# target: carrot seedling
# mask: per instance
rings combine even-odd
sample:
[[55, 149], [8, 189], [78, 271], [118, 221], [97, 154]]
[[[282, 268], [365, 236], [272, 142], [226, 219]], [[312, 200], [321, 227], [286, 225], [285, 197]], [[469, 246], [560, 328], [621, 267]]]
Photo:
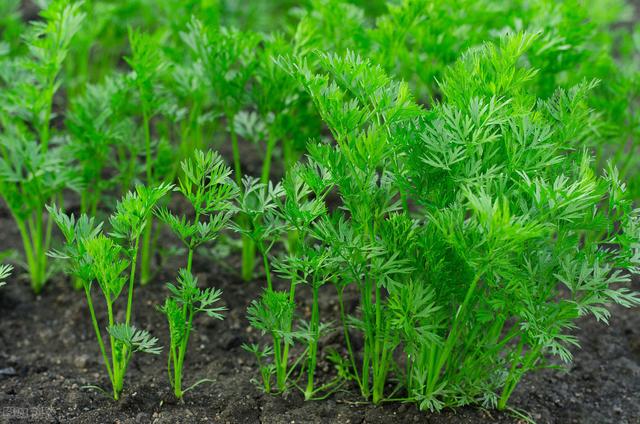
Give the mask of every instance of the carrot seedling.
[[[132, 319], [134, 284], [139, 242], [143, 230], [157, 202], [172, 189], [171, 185], [162, 185], [152, 188], [138, 186], [135, 192], [128, 193], [116, 207], [116, 211], [110, 218], [112, 230], [107, 236], [103, 231], [102, 224], [83, 214], [76, 220], [73, 215], [67, 215], [55, 207], [48, 207], [49, 212], [65, 237], [66, 243], [62, 249], [53, 251], [49, 255], [67, 262], [66, 273], [82, 282], [93, 326], [111, 385], [111, 394], [115, 401], [119, 399], [123, 390], [125, 375], [134, 353], [139, 352], [159, 354], [161, 349], [157, 345], [157, 339], [151, 336], [147, 331], [138, 329], [131, 324]], [[95, 312], [91, 290], [96, 282], [104, 298], [107, 314], [107, 346]], [[116, 322], [117, 313], [114, 309], [117, 301], [126, 286], [128, 291], [124, 322]]]

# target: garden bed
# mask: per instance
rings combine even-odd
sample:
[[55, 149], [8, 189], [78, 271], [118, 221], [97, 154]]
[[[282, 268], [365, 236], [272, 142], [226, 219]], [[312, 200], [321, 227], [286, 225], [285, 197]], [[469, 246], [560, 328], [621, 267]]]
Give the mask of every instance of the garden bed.
[[[360, 398], [344, 393], [338, 393], [323, 401], [305, 402], [301, 394], [295, 391], [283, 397], [263, 394], [250, 380], [257, 376], [253, 357], [242, 350], [241, 343], [256, 340], [257, 334], [250, 332], [245, 313], [248, 303], [261, 289], [263, 281], [243, 283], [230, 272], [201, 257], [193, 265], [202, 283], [223, 289], [224, 304], [229, 308], [224, 322], [205, 319], [197, 323], [188, 353], [185, 372], [187, 383], [206, 377], [214, 379], [215, 384], [205, 384], [186, 395], [184, 403], [176, 403], [169, 388], [166, 373], [166, 356], [138, 355], [132, 361], [123, 399], [116, 402], [96, 391], [81, 388], [87, 385], [108, 386], [83, 295], [72, 290], [67, 282], [56, 279], [36, 298], [25, 281], [15, 281], [0, 291], [0, 421], [17, 422], [103, 423], [166, 423], [189, 422], [240, 423], [413, 423], [475, 423], [488, 422], [511, 423], [524, 422], [511, 414], [468, 408], [436, 414], [421, 412], [411, 404], [390, 404], [378, 407], [359, 402]], [[578, 335], [583, 350], [574, 349], [575, 359], [568, 374], [559, 370], [546, 370], [526, 375], [514, 394], [511, 406], [528, 413], [538, 423], [640, 423], [640, 313], [615, 306], [609, 327], [590, 318], [581, 320]], [[150, 285], [139, 289], [134, 312], [134, 323], [158, 336], [164, 346], [168, 345], [165, 317], [156, 310], [166, 294], [162, 283], [173, 278], [169, 266]], [[0, 222], [4, 237], [3, 246], [19, 246], [11, 221], [5, 217]], [[322, 314], [330, 317], [335, 306], [328, 287]], [[32, 414], [30, 419], [17, 419], [26, 414]]]
[[[437, 2], [405, 2], [376, 17], [347, 3], [316, 1], [287, 15], [289, 0], [265, 8], [267, 27], [250, 17], [263, 9], [226, 10], [226, 2], [192, 7], [186, 2], [132, 5], [58, 0], [39, 14], [30, 2], [7, 2], [0, 18], [0, 267], [0, 422], [117, 423], [607, 423], [640, 424], [640, 313], [613, 305], [608, 327], [607, 303], [638, 307], [640, 283], [640, 220], [638, 178], [636, 118], [640, 45], [625, 29], [631, 14], [604, 1], [576, 11], [567, 2], [552, 9], [495, 1], [492, 9], [461, 1], [460, 14]], [[498, 36], [515, 21], [523, 29]], [[262, 32], [286, 28], [283, 38]]]

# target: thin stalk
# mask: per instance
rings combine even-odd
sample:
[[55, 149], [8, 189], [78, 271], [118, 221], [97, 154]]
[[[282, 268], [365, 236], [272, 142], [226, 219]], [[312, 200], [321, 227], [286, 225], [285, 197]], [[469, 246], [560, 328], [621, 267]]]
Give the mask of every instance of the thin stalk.
[[308, 368], [307, 373], [307, 386], [305, 392], [305, 399], [308, 400], [312, 398], [314, 393], [314, 376], [317, 363], [317, 350], [319, 334], [319, 316], [318, 297], [319, 287], [314, 282], [312, 290], [312, 306], [311, 325], [312, 337], [309, 346]]
[[235, 180], [240, 188], [242, 184], [242, 173], [238, 140], [234, 125], [235, 119], [235, 114], [228, 112], [226, 115], [232, 143], [232, 149], [234, 166]]
[[[371, 326], [365, 323], [365, 336], [363, 357], [362, 364], [362, 380], [361, 393], [365, 399], [368, 399], [370, 395], [370, 387], [369, 383], [370, 375], [370, 364], [372, 357], [372, 341], [376, 335], [372, 333]], [[371, 288], [368, 275], [365, 278], [365, 282], [364, 289], [361, 294], [363, 308], [365, 312], [365, 316], [369, 316], [371, 308]]]
[[[286, 364], [283, 368], [282, 361], [280, 339], [276, 334], [272, 334], [274, 349], [274, 354], [276, 370], [276, 384], [279, 391], [283, 392], [285, 388], [286, 376]], [[284, 372], [282, 371], [284, 367]]]
[[[113, 383], [113, 373], [110, 365], [101, 333], [96, 316], [90, 292], [89, 284], [83, 284], [84, 286], [86, 296], [91, 317], [93, 328], [96, 335], [104, 362], [106, 368], [110, 379]], [[114, 398], [117, 399], [117, 395], [115, 392], [115, 388], [112, 384], [112, 388], [114, 391]]]
[[174, 386], [174, 378], [173, 378], [171, 370], [173, 369], [172, 364], [172, 360], [175, 360], [175, 346], [171, 346], [170, 351], [170, 352], [167, 356], [167, 369], [168, 377], [170, 384], [170, 385], [173, 389]]
[[185, 304], [183, 307], [183, 312], [187, 323], [183, 339], [178, 349], [178, 355], [177, 362], [173, 363], [176, 370], [174, 382], [174, 393], [178, 399], [182, 398], [183, 393], [182, 388], [182, 373], [184, 361], [186, 354], [188, 342], [190, 335], [194, 313], [192, 308]]
[[[242, 259], [241, 276], [244, 281], [251, 281], [253, 278], [253, 273], [255, 266], [255, 249], [256, 251], [255, 243], [250, 237], [243, 235], [241, 239], [242, 239]], [[246, 225], [246, 219], [239, 218], [241, 225]]]
[[362, 390], [362, 384], [356, 364], [355, 356], [353, 352], [352, 346], [347, 325], [343, 299], [343, 293], [344, 287], [338, 289], [338, 297], [340, 312], [340, 318], [343, 325], [343, 331], [348, 352], [352, 368], [353, 368], [354, 375], [359, 386]]
[[126, 319], [126, 324], [128, 325], [130, 324], [132, 309], [132, 305], [134, 286], [137, 259], [139, 247], [139, 238], [137, 238], [135, 242], [132, 258], [131, 271], [129, 281], [128, 298], [127, 302]]
[[33, 247], [28, 229], [25, 225], [24, 221], [17, 219], [15, 215], [14, 216], [15, 220], [18, 226], [21, 236], [28, 267], [32, 282], [32, 288], [33, 286], [33, 282], [35, 277], [33, 273], [35, 272], [36, 267], [36, 263], [33, 250]]
[[[114, 399], [118, 400], [122, 387], [121, 365], [117, 354], [115, 346], [116, 346], [114, 337], [110, 333], [109, 337], [111, 349], [112, 364], [113, 364], [112, 368], [113, 372], [112, 384], [114, 393]], [[111, 328], [114, 324], [114, 318], [113, 313], [112, 302], [109, 294], [105, 293], [108, 316], [109, 327]]]
[[265, 272], [267, 283], [267, 289], [272, 292], [272, 280], [271, 275], [268, 258], [266, 252], [265, 254], [264, 249], [263, 247], [259, 250], [261, 250]]
[[52, 111], [52, 107], [54, 91], [55, 81], [55, 75], [52, 77], [48, 77], [49, 80], [47, 88], [45, 91], [46, 100], [45, 109], [45, 113], [43, 121], [39, 131], [41, 146], [43, 152], [46, 153], [48, 152], [48, 146], [50, 135], [50, 122]]
[[[504, 410], [511, 395], [517, 386], [524, 372], [518, 372], [517, 361], [514, 361], [511, 368], [501, 394], [497, 407], [498, 410]], [[539, 345], [527, 353], [525, 360], [522, 364], [522, 369], [526, 370], [530, 367], [537, 357], [541, 349], [541, 345]], [[521, 352], [523, 347], [523, 342], [521, 339], [518, 349], [518, 356]]]
[[384, 341], [381, 336], [382, 332], [382, 320], [381, 297], [381, 291], [379, 285], [374, 283], [375, 285], [375, 323], [376, 329], [375, 346], [373, 368], [373, 400], [374, 404], [378, 404], [384, 395], [382, 394], [384, 383], [379, 381], [383, 378], [384, 364], [381, 357], [385, 354], [383, 345]]
[[430, 369], [427, 386], [428, 393], [432, 393], [439, 378], [442, 370], [450, 355], [454, 345], [458, 338], [458, 329], [466, 313], [466, 309], [472, 297], [476, 287], [481, 277], [484, 273], [484, 270], [477, 273], [468, 289], [464, 299], [455, 316], [452, 328], [448, 335], [443, 348], [437, 361], [434, 368]]
[[151, 148], [150, 125], [150, 121], [146, 107], [143, 106], [142, 110], [143, 116], [143, 125], [145, 144], [145, 160], [146, 180], [148, 185], [151, 185], [153, 182], [152, 167]]
[[262, 165], [261, 180], [262, 184], [268, 184], [270, 177], [271, 165], [273, 150], [276, 144], [277, 140], [275, 136], [271, 130], [267, 141], [265, 157]]
[[[285, 343], [282, 353], [281, 364], [284, 364], [284, 372], [286, 376], [286, 369], [288, 362], [289, 348], [289, 344]], [[296, 285], [293, 281], [290, 285], [289, 302], [293, 302], [295, 298], [295, 289]], [[288, 323], [287, 331], [290, 332], [292, 329], [293, 322]]]
[[189, 247], [187, 263], [187, 268], [186, 268], [188, 273], [191, 273], [193, 257], [193, 248], [191, 247]]
[[151, 273], [150, 266], [151, 268], [152, 246], [152, 238], [153, 216], [150, 216], [148, 220], [143, 233], [143, 238], [141, 254], [140, 275], [140, 281], [141, 285], [146, 285], [150, 281], [151, 277]]
[[[253, 272], [255, 265], [255, 243], [251, 238], [243, 235], [242, 238], [242, 259], [241, 276], [244, 281], [250, 281], [253, 277]], [[242, 187], [242, 171], [239, 148], [238, 139], [235, 129], [235, 114], [230, 111], [226, 112], [227, 121], [231, 138], [234, 167], [234, 176], [238, 187]], [[246, 227], [249, 223], [247, 222], [246, 218], [241, 215], [238, 222], [242, 227]]]

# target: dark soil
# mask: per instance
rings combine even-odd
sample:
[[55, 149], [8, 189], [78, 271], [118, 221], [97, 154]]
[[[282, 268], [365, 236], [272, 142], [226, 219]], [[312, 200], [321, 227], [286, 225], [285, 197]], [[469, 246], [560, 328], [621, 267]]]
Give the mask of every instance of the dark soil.
[[[360, 403], [354, 395], [338, 393], [323, 401], [304, 402], [301, 394], [293, 392], [283, 397], [263, 394], [250, 380], [256, 376], [254, 359], [240, 348], [242, 343], [255, 340], [257, 336], [250, 331], [245, 315], [246, 306], [260, 291], [264, 284], [260, 279], [248, 284], [240, 282], [228, 269], [236, 268], [237, 257], [226, 258], [224, 268], [200, 254], [194, 266], [202, 285], [212, 285], [224, 289], [224, 301], [229, 310], [225, 322], [203, 318], [196, 321], [197, 331], [192, 337], [185, 368], [186, 385], [203, 378], [215, 379], [215, 384], [205, 384], [187, 394], [184, 403], [174, 402], [166, 376], [166, 358], [140, 354], [134, 358], [127, 375], [125, 394], [120, 401], [114, 402], [95, 390], [83, 389], [87, 385], [109, 386], [91, 325], [84, 297], [62, 280], [52, 281], [41, 296], [35, 297], [24, 280], [14, 278], [0, 292], [0, 422], [115, 423], [358, 423], [522, 423], [514, 414], [468, 408], [436, 414], [418, 411], [413, 405], [391, 404], [380, 407]], [[526, 377], [512, 398], [512, 407], [528, 413], [539, 423], [640, 423], [640, 313], [615, 307], [610, 327], [588, 318], [581, 321], [579, 335], [583, 350], [575, 350], [575, 360], [569, 371], [545, 370]], [[163, 317], [155, 308], [167, 293], [161, 282], [170, 280], [181, 259], [173, 259], [150, 286], [136, 289], [135, 325], [149, 330], [167, 346], [167, 328]], [[6, 248], [19, 246], [13, 223], [0, 212], [0, 245]], [[322, 307], [324, 316], [335, 316], [335, 301], [327, 291]], [[95, 297], [96, 305], [102, 305], [101, 299]]]

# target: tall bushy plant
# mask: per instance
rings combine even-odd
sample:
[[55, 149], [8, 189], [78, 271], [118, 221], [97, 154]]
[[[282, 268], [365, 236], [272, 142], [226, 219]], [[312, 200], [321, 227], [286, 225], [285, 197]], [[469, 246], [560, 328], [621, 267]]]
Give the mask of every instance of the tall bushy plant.
[[[589, 313], [606, 322], [608, 302], [630, 307], [640, 304], [640, 297], [623, 286], [638, 269], [639, 214], [625, 197], [625, 188], [612, 165], [601, 177], [591, 168], [591, 158], [585, 148], [599, 123], [588, 107], [587, 97], [594, 85], [586, 83], [556, 93], [547, 99], [537, 99], [525, 90], [536, 70], [522, 66], [519, 60], [535, 37], [518, 34], [503, 38], [499, 46], [489, 45], [469, 51], [446, 73], [440, 88], [445, 97], [432, 110], [423, 111], [413, 100], [406, 84], [392, 81], [381, 68], [350, 52], [344, 56], [321, 54], [317, 63], [324, 72], [315, 74], [302, 59], [281, 61], [311, 95], [335, 142], [310, 146], [311, 169], [339, 194], [340, 208], [313, 225], [308, 250], [319, 243], [340, 271], [331, 279], [340, 294], [346, 285], [354, 285], [361, 294], [356, 316], [343, 316], [347, 374], [358, 385], [363, 396], [376, 404], [397, 394], [386, 390], [391, 377], [400, 380], [404, 398], [430, 410], [473, 403], [502, 409], [524, 373], [545, 366], [549, 354], [570, 361], [570, 347], [578, 342], [570, 333], [577, 318]], [[361, 352], [354, 351], [349, 338], [359, 332], [365, 341]]]
[[621, 176], [629, 180], [631, 187], [629, 195], [637, 199], [640, 195], [636, 187], [638, 148], [637, 116], [634, 112], [639, 91], [637, 72], [633, 70], [638, 56], [637, 37], [631, 29], [633, 8], [623, 0], [599, 0], [590, 2], [537, 0], [529, 2], [485, 0], [458, 0], [447, 2], [424, 0], [410, 0], [387, 4], [387, 11], [377, 16], [374, 23], [356, 6], [337, 0], [311, 1], [297, 28], [312, 47], [341, 54], [350, 49], [380, 65], [393, 77], [405, 79], [420, 102], [433, 103], [442, 95], [438, 82], [446, 71], [467, 49], [481, 47], [484, 42], [498, 42], [503, 34], [524, 31], [539, 35], [531, 40], [525, 59], [537, 70], [535, 77], [526, 82], [529, 91], [535, 97], [547, 98], [559, 86], [567, 90], [586, 79], [603, 81], [590, 94], [587, 104], [602, 116], [600, 133], [589, 138], [590, 147], [596, 150], [597, 167], [604, 169], [610, 157], [620, 169]]

